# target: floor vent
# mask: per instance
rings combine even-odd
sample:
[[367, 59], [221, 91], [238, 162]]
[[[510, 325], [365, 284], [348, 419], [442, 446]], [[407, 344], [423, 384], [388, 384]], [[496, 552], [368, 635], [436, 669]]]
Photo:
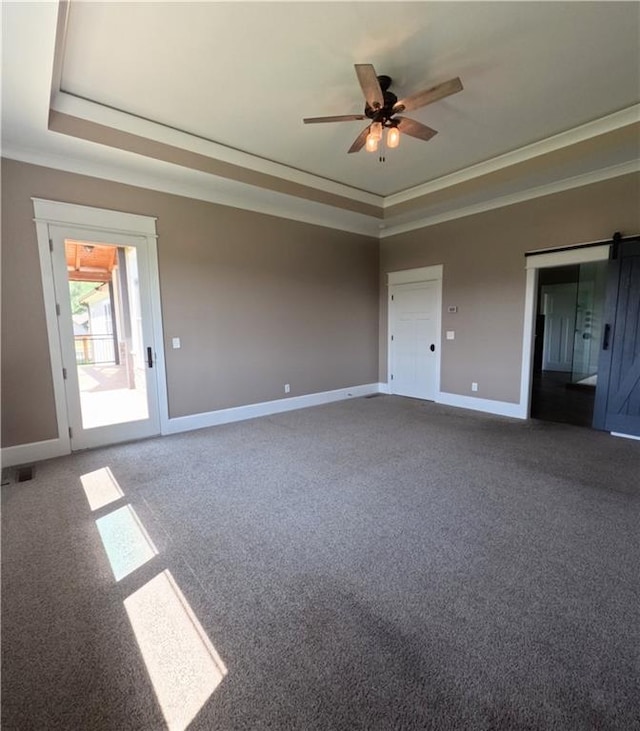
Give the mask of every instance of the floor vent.
[[31, 465], [16, 468], [16, 482], [23, 482], [32, 480], [34, 475], [34, 467], [35, 466]]

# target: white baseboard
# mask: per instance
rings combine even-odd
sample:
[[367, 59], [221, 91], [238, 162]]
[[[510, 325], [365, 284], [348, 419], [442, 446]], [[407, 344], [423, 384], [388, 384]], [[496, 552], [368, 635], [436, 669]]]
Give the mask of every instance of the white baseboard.
[[[388, 383], [379, 382], [346, 388], [236, 407], [169, 419], [164, 426], [162, 434], [172, 434], [300, 409], [378, 393], [388, 394], [390, 390]], [[68, 441], [57, 439], [3, 448], [1, 452], [2, 466], [9, 467], [57, 457], [70, 453]], [[436, 395], [436, 403], [521, 419], [527, 418], [520, 404], [471, 397], [441, 392]], [[633, 439], [639, 439], [630, 435], [614, 434], [616, 436], [627, 436]]]
[[[521, 404], [478, 398], [443, 392], [438, 392], [435, 397], [434, 402], [440, 404], [462, 408], [515, 418], [523, 419], [527, 418], [526, 410]], [[378, 392], [388, 394], [392, 392], [389, 383], [378, 383]]]
[[[386, 384], [372, 383], [347, 388], [237, 407], [199, 414], [169, 419], [164, 426], [162, 434], [172, 434], [212, 426], [309, 407], [381, 392]], [[70, 454], [69, 441], [58, 438], [39, 442], [7, 447], [1, 450], [1, 467], [10, 467], [39, 461]]]
[[526, 419], [527, 415], [523, 406], [519, 403], [506, 402], [473, 397], [443, 392], [438, 392], [435, 399], [436, 403], [483, 412], [520, 419]]
[[346, 399], [364, 396], [380, 392], [381, 384], [372, 383], [352, 387], [259, 403], [235, 407], [181, 417], [169, 418], [163, 430], [163, 434], [172, 434], [260, 417], [308, 407], [320, 405]]
[[57, 438], [38, 442], [2, 448], [1, 453], [1, 459], [2, 467], [10, 467], [62, 456], [70, 453], [68, 440], [64, 440]]
[[615, 432], [613, 432], [609, 433], [613, 436], [618, 437], [625, 438], [633, 440], [637, 440], [640, 441], [640, 436], [633, 435]]

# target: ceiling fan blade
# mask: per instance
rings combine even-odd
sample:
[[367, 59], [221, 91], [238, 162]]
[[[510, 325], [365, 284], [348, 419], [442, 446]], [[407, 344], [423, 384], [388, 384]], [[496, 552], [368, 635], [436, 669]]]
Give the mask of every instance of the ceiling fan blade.
[[369, 64], [355, 64], [356, 73], [366, 101], [369, 106], [373, 108], [380, 108], [384, 106], [384, 97], [373, 65]]
[[358, 136], [349, 149], [347, 153], [353, 153], [357, 152], [363, 148], [366, 142], [366, 139], [369, 132], [369, 125], [363, 129], [363, 130]]
[[349, 121], [364, 120], [367, 118], [363, 115], [342, 115], [338, 116], [331, 116], [308, 118], [304, 118], [303, 121], [306, 124]]
[[430, 140], [433, 136], [437, 134], [437, 131], [421, 123], [409, 118], [401, 117], [395, 117], [399, 122], [398, 129], [404, 134], [426, 141]]
[[406, 98], [399, 101], [394, 107], [395, 112], [409, 111], [417, 109], [463, 90], [463, 86], [459, 77], [452, 79], [425, 90], [416, 93]]

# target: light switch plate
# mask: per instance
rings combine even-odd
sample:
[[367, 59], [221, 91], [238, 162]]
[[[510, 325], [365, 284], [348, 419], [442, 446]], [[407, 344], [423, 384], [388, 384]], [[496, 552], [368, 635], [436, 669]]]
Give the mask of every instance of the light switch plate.
[[449, 340], [454, 340], [455, 338], [455, 331], [446, 331], [446, 339]]
[[181, 348], [181, 342], [179, 337], [173, 337], [172, 340], [172, 347], [173, 349], [177, 349]]

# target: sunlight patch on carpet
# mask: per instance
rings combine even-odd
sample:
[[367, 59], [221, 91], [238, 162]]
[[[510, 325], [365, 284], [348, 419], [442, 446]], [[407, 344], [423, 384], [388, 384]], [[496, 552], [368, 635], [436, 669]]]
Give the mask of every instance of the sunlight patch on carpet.
[[80, 477], [84, 491], [92, 511], [94, 511], [123, 497], [124, 494], [117, 481], [113, 475], [109, 467], [104, 467], [89, 473], [85, 474]]
[[116, 581], [126, 576], [158, 554], [158, 552], [143, 526], [134, 510], [129, 504], [97, 520], [96, 524], [115, 577]]
[[227, 673], [227, 669], [193, 612], [188, 602], [175, 582], [169, 570], [165, 570], [123, 601], [161, 708], [170, 731], [184, 731], [218, 686]]

